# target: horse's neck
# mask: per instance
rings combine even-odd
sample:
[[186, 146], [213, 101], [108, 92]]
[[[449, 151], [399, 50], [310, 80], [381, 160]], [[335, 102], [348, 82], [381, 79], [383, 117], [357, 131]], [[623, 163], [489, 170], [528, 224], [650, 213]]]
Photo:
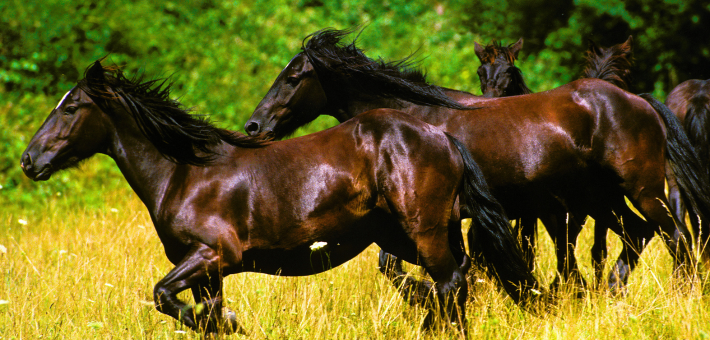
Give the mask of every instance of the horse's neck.
[[[430, 124], [438, 126], [442, 124], [457, 110], [441, 106], [433, 106], [416, 104], [411, 102], [397, 99], [387, 98], [362, 98], [348, 100], [344, 106], [340, 109], [331, 110], [331, 112], [336, 112], [332, 115], [341, 123], [364, 112], [375, 109], [384, 108], [395, 109], [404, 112]], [[459, 91], [452, 90], [451, 93], [457, 95], [451, 97], [464, 105], [471, 105], [479, 101], [485, 100], [485, 98]]]
[[349, 100], [341, 101], [341, 107], [330, 110], [333, 114], [330, 114], [334, 117], [341, 123], [362, 113], [375, 109], [386, 108], [399, 110], [412, 115], [420, 119], [424, 119], [430, 115], [430, 108], [440, 109], [440, 107], [431, 107], [417, 104], [402, 100], [391, 98], [365, 97], [350, 97]]
[[129, 128], [116, 130], [108, 153], [114, 160], [131, 187], [143, 202], [151, 213], [155, 212], [159, 207], [164, 193], [177, 165], [161, 155], [157, 149], [140, 131], [137, 126], [133, 125]]

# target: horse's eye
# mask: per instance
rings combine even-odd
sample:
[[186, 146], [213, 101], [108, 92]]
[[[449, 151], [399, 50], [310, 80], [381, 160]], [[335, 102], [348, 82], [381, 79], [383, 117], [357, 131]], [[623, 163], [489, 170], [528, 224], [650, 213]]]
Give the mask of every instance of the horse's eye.
[[298, 84], [300, 80], [300, 78], [296, 76], [289, 76], [286, 81], [288, 84], [294, 86]]
[[66, 115], [71, 115], [75, 113], [78, 109], [78, 107], [76, 106], [69, 106], [65, 108], [63, 112]]

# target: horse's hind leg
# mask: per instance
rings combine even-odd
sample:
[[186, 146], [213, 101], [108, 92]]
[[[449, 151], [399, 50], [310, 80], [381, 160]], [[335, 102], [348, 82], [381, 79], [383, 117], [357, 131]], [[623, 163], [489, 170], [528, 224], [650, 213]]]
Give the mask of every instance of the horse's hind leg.
[[[379, 254], [380, 271], [390, 280], [395, 287], [399, 289], [404, 299], [413, 305], [423, 305], [432, 291], [433, 283], [427, 280], [418, 280], [405, 273], [402, 268], [402, 260], [382, 249]], [[461, 229], [461, 222], [457, 215], [449, 222], [449, 243], [451, 246], [451, 251], [459, 266], [463, 273], [469, 272], [471, 262], [470, 259], [466, 254]]]
[[692, 250], [692, 237], [685, 224], [678, 221], [669, 212], [667, 208], [669, 204], [663, 193], [662, 183], [657, 190], [652, 190], [648, 185], [633, 203], [644, 215], [648, 220], [660, 226], [660, 233], [665, 243], [668, 250], [675, 261], [676, 273], [688, 276], [692, 273], [692, 267], [695, 262]]
[[418, 280], [405, 273], [402, 268], [402, 260], [391, 254], [381, 249], [379, 256], [379, 270], [390, 280], [394, 287], [399, 290], [404, 300], [413, 305], [421, 305], [425, 303], [429, 294], [432, 290], [433, 286], [432, 282], [425, 280]]
[[[220, 257], [218, 252], [201, 243], [192, 248], [176, 266], [162, 279], [156, 285], [154, 289], [154, 298], [157, 310], [178, 320], [194, 330], [209, 333], [218, 331], [222, 320], [222, 299], [221, 295], [222, 281], [220, 274]], [[191, 307], [178, 299], [177, 294], [189, 288], [192, 290], [198, 305]], [[230, 317], [228, 327], [224, 330], [227, 332], [240, 329], [236, 322]]]
[[[645, 221], [631, 210], [620, 197], [618, 202], [612, 210], [604, 211], [593, 216], [598, 224], [599, 223], [605, 234], [607, 227], [611, 229], [621, 237], [623, 244], [622, 250], [609, 275], [608, 284], [611, 291], [617, 294], [625, 286], [631, 273], [637, 265], [640, 255], [647, 244], [654, 236], [655, 228], [652, 224]], [[599, 276], [596, 283], [601, 283], [601, 274], [597, 272], [594, 274]], [[595, 267], [595, 271], [602, 270]], [[601, 266], [601, 262], [596, 264]]]
[[[438, 300], [439, 310], [442, 317], [447, 317], [450, 322], [455, 323], [465, 330], [465, 305], [468, 294], [468, 283], [465, 277], [465, 273], [470, 267], [470, 260], [463, 250], [463, 242], [460, 225], [460, 221], [449, 223], [448, 238], [430, 234], [437, 232], [428, 231], [427, 235], [417, 235], [414, 241], [417, 245], [418, 255], [427, 272], [435, 283], [435, 290]], [[425, 327], [428, 327], [434, 317], [431, 311], [425, 320]]]

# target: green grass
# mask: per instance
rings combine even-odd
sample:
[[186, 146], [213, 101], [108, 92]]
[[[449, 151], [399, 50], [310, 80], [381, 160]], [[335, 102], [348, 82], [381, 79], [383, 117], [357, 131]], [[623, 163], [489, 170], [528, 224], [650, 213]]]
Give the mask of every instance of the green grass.
[[[128, 190], [105, 192], [103, 204], [90, 208], [74, 205], [71, 200], [57, 198], [43, 210], [12, 207], [1, 212], [0, 257], [0, 339], [72, 339], [103, 338], [192, 339], [200, 336], [155, 310], [152, 301], [152, 286], [171, 269], [145, 209], [140, 201]], [[424, 333], [418, 329], [425, 311], [405, 303], [377, 269], [377, 246], [372, 246], [355, 259], [331, 271], [310, 277], [290, 278], [248, 273], [233, 275], [225, 279], [226, 305], [237, 312], [238, 319], [255, 339], [352, 339], [375, 338], [384, 339], [453, 338], [455, 334], [443, 332]], [[655, 238], [642, 256], [642, 261], [630, 280], [627, 295], [615, 297], [604, 291], [592, 291], [585, 298], [577, 299], [563, 293], [555, 313], [535, 316], [524, 312], [487, 280], [475, 283], [467, 307], [469, 336], [473, 338], [570, 339], [617, 338], [707, 338], [710, 333], [709, 300], [701, 291], [702, 284], [677, 288], [671, 277], [672, 261], [661, 242]], [[537, 276], [547, 284], [553, 279], [555, 266], [550, 239], [541, 231]], [[592, 228], [588, 224], [580, 238], [578, 250], [584, 276], [590, 281], [589, 252]], [[618, 237], [609, 234], [611, 257], [621, 251]], [[192, 299], [183, 292], [182, 299]], [[233, 334], [235, 339], [248, 337]]]

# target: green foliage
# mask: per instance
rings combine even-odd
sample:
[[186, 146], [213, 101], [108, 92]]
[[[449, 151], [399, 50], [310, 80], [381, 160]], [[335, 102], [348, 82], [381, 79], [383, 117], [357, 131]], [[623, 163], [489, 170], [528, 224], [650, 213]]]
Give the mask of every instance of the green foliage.
[[[479, 63], [473, 50], [473, 42], [487, 43], [494, 39], [508, 44], [523, 36], [525, 43], [519, 64], [531, 89], [541, 92], [579, 78], [587, 37], [607, 46], [622, 42], [632, 33], [635, 37], [635, 53], [638, 63], [632, 88], [639, 91], [653, 91], [661, 97], [677, 83], [689, 78], [706, 78], [710, 72], [710, 48], [705, 41], [710, 23], [710, 6], [699, 0], [680, 1], [620, 0], [609, 1], [567, 0], [557, 2], [512, 0], [467, 2], [411, 1], [360, 1], [284, 0], [239, 2], [218, 0], [164, 1], [135, 0], [127, 1], [94, 0], [82, 2], [62, 0], [29, 1], [7, 0], [0, 3], [0, 106], [4, 130], [0, 136], [0, 202], [30, 202], [56, 196], [57, 192], [82, 192], [93, 197], [100, 196], [101, 187], [117, 188], [112, 181], [121, 181], [113, 163], [104, 158], [96, 163], [106, 181], [90, 184], [91, 173], [80, 174], [71, 171], [44, 183], [29, 183], [18, 168], [19, 156], [32, 134], [59, 99], [77, 81], [91, 62], [108, 55], [108, 61], [122, 66], [130, 74], [144, 73], [149, 77], [171, 77], [175, 84], [173, 95], [185, 104], [211, 116], [223, 127], [240, 130], [279, 72], [300, 49], [301, 42], [309, 34], [325, 27], [346, 28], [360, 26], [365, 27], [357, 42], [371, 56], [398, 60], [415, 52], [432, 83], [480, 94], [476, 69]], [[307, 134], [335, 125], [334, 119], [323, 117], [295, 134]]]

